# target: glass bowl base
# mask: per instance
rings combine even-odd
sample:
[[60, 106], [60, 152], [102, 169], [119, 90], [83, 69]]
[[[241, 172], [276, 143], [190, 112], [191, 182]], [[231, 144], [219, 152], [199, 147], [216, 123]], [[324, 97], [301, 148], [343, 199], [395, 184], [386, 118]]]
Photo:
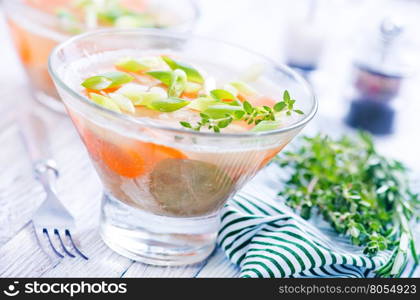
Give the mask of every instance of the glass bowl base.
[[177, 266], [197, 263], [207, 258], [215, 248], [219, 218], [218, 214], [199, 218], [186, 218], [159, 216], [144, 212], [120, 202], [120, 201], [109, 195], [105, 194], [103, 198], [101, 214], [100, 234], [103, 240], [111, 249], [120, 254], [133, 260], [153, 265], [166, 266]]

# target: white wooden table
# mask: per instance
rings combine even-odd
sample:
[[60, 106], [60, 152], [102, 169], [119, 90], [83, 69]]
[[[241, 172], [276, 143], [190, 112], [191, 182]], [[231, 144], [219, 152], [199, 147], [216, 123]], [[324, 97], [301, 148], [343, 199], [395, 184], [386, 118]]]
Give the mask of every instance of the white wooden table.
[[[61, 172], [58, 188], [61, 199], [76, 217], [79, 229], [78, 236], [83, 249], [90, 257], [89, 262], [79, 258], [58, 260], [47, 256], [38, 246], [30, 221], [32, 215], [44, 197], [41, 187], [33, 178], [30, 165], [14, 120], [17, 104], [20, 100], [31, 95], [26, 88], [25, 78], [9, 40], [3, 18], [0, 17], [0, 203], [0, 277], [238, 277], [239, 270], [228, 261], [219, 249], [207, 260], [199, 264], [183, 267], [156, 267], [134, 262], [111, 251], [100, 239], [97, 228], [101, 190], [101, 185], [88, 159], [87, 154], [69, 120], [61, 115], [49, 114], [48, 120], [51, 124], [52, 149]], [[286, 18], [299, 13], [303, 1], [253, 0], [202, 0], [203, 16], [196, 33], [230, 40], [249, 47], [281, 60], [283, 46], [287, 43], [282, 38]], [[327, 52], [329, 59], [322, 62], [322, 70], [314, 76], [313, 81], [321, 102], [319, 116], [307, 130], [312, 131], [332, 127], [331, 122], [338, 125], [346, 106], [342, 103], [343, 90], [348, 78], [334, 78], [334, 85], [330, 84], [335, 70], [348, 68], [349, 41], [360, 21], [364, 20], [379, 2], [375, 0], [363, 2], [355, 0], [348, 4], [343, 0], [338, 0], [323, 12], [331, 22], [337, 25], [330, 35], [335, 40]], [[418, 138], [420, 103], [417, 99], [420, 89], [415, 83], [418, 77], [411, 80], [411, 85], [404, 90], [406, 117], [399, 119], [397, 135], [378, 140], [381, 149], [403, 160], [415, 169], [420, 170], [420, 142]], [[351, 7], [352, 13], [347, 13]], [[412, 132], [416, 127], [417, 133]]]

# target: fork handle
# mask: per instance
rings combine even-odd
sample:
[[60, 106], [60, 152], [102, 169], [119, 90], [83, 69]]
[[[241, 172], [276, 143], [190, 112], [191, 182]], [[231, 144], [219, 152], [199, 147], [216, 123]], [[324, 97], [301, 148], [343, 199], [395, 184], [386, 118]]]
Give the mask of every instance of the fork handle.
[[33, 163], [45, 161], [51, 158], [51, 154], [49, 146], [49, 138], [47, 128], [45, 122], [35, 111], [22, 110], [18, 116], [18, 121], [22, 135], [24, 139], [25, 145], [32, 162]]
[[40, 115], [33, 111], [31, 112], [27, 110], [22, 110], [18, 117], [18, 121], [27, 151], [31, 159], [35, 175], [42, 183], [46, 187], [53, 184], [53, 178], [50, 173], [54, 174], [54, 177], [58, 177], [59, 173], [55, 161], [50, 157], [52, 157], [49, 145], [49, 137], [47, 128], [45, 122]]
[[53, 191], [55, 183], [55, 180], [58, 178], [59, 174], [55, 161], [51, 159], [47, 159], [49, 160], [43, 160], [33, 163], [33, 168], [35, 177], [44, 185], [44, 188], [49, 189]]

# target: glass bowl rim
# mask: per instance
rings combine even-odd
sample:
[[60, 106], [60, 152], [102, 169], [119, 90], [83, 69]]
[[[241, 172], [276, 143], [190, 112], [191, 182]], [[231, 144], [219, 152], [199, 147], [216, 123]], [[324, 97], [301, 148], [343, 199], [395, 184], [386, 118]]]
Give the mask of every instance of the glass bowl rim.
[[[57, 85], [72, 96], [84, 104], [99, 110], [103, 114], [111, 116], [118, 119], [138, 125], [142, 125], [150, 128], [167, 131], [204, 137], [239, 138], [244, 138], [264, 136], [270, 136], [291, 131], [300, 127], [304, 127], [315, 115], [318, 109], [318, 101], [311, 86], [303, 77], [286, 65], [278, 63], [272, 59], [264, 55], [236, 44], [222, 40], [196, 35], [184, 34], [167, 30], [147, 28], [131, 29], [103, 29], [91, 31], [70, 38], [56, 46], [51, 52], [48, 59], [48, 70]], [[275, 67], [291, 75], [296, 80], [298, 84], [306, 89], [312, 101], [312, 106], [309, 113], [302, 119], [287, 126], [275, 130], [255, 132], [249, 131], [238, 133], [222, 133], [193, 131], [193, 130], [162, 125], [155, 122], [147, 122], [129, 115], [116, 112], [105, 108], [95, 103], [70, 87], [63, 81], [53, 68], [53, 61], [60, 51], [75, 42], [95, 36], [107, 35], [110, 34], [139, 34], [147, 36], [156, 36], [188, 39], [193, 38], [226, 45], [248, 53], [261, 58]]]

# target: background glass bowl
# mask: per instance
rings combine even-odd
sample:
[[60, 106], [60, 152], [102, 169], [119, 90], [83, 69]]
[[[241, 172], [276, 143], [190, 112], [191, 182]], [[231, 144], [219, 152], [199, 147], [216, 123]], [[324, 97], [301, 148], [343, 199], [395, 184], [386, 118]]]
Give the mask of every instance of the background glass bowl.
[[[307, 83], [293, 71], [283, 65], [279, 65], [265, 57], [231, 44], [211, 39], [149, 29], [137, 30], [103, 30], [74, 37], [57, 47], [50, 56], [49, 70], [67, 110], [84, 142], [105, 189], [102, 203], [101, 234], [105, 243], [122, 255], [147, 263], [159, 265], [179, 265], [197, 262], [207, 257], [214, 248], [219, 222], [219, 212], [224, 203], [274, 157], [313, 117], [317, 109], [317, 102]], [[96, 56], [103, 57], [122, 50], [135, 51], [139, 56], [143, 52], [173, 52], [186, 59], [192, 58], [223, 67], [223, 72], [235, 70], [239, 76], [243, 66], [258, 64], [261, 68], [261, 75], [283, 89], [287, 89], [298, 100], [297, 105], [305, 114], [287, 127], [267, 132], [222, 133], [200, 132], [164, 126], [152, 120], [136, 118], [107, 110], [91, 101], [80, 92], [80, 81], [97, 68], [98, 60], [91, 58]], [[129, 172], [135, 167], [141, 168], [139, 173]]]
[[[7, 20], [10, 29], [13, 42], [35, 93], [35, 98], [48, 107], [60, 112], [64, 112], [62, 104], [58, 101], [59, 97], [47, 70], [48, 57], [52, 49], [60, 43], [72, 36], [62, 31], [57, 15], [51, 14], [26, 4], [24, 0], [8, 0], [2, 2]], [[146, 0], [147, 5], [160, 11], [170, 13], [176, 16], [179, 20], [178, 24], [167, 29], [187, 33], [192, 31], [199, 17], [199, 11], [195, 1], [191, 0]], [[66, 1], [51, 0], [50, 2], [52, 7], [49, 11], [54, 11], [54, 4], [59, 5]]]

